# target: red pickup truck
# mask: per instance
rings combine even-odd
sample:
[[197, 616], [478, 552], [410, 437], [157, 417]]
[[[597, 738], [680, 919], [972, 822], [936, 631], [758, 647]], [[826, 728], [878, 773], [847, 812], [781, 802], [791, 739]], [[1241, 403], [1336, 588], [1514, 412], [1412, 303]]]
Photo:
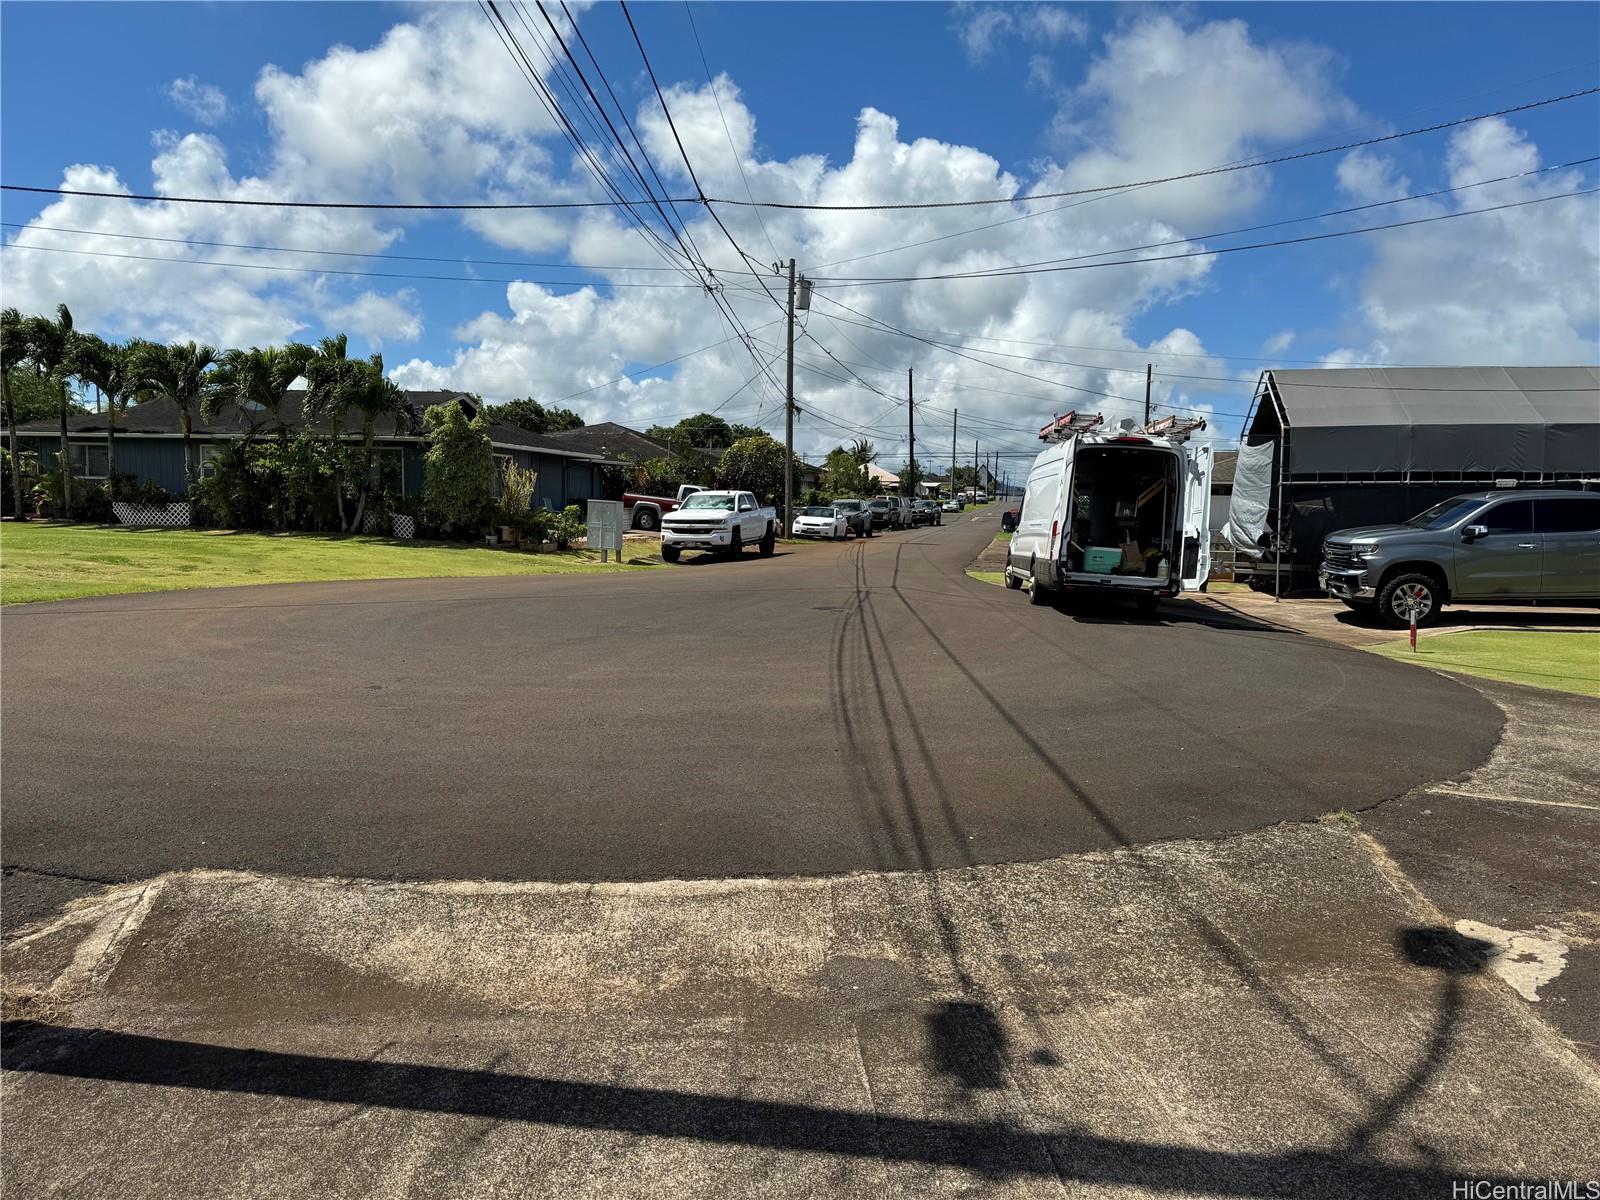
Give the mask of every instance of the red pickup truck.
[[630, 529], [652, 531], [660, 528], [662, 516], [677, 509], [688, 496], [705, 489], [700, 485], [685, 484], [679, 486], [675, 497], [658, 496], [626, 492], [622, 497], [626, 522]]

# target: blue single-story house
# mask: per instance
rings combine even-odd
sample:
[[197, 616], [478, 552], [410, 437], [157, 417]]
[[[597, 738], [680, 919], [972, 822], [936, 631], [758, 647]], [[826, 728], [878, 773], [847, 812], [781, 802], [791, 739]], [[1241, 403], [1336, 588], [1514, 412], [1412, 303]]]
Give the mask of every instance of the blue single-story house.
[[[496, 459], [536, 471], [535, 505], [555, 509], [603, 496], [602, 467], [666, 455], [666, 447], [625, 426], [605, 423], [560, 433], [536, 434], [511, 425], [494, 424], [488, 427]], [[179, 406], [167, 399], [156, 399], [130, 408], [117, 417], [114, 437], [116, 472], [157, 484], [174, 497], [182, 497], [187, 489]], [[286, 391], [278, 416], [229, 406], [208, 423], [195, 412], [191, 427], [202, 474], [221, 445], [248, 436], [270, 438], [278, 420], [292, 432], [301, 428], [303, 391]], [[424, 484], [426, 438], [386, 417], [378, 423], [374, 443], [383, 459], [385, 483], [403, 496], [421, 494]], [[92, 412], [68, 418], [68, 446], [75, 478], [93, 482], [107, 478], [107, 415]], [[60, 450], [59, 421], [48, 419], [18, 425], [20, 449], [37, 453], [40, 471], [53, 470]], [[476, 415], [477, 400], [463, 393], [443, 391], [409, 391], [404, 394], [418, 418], [415, 427], [420, 431], [422, 410], [440, 404], [459, 404], [470, 417]], [[360, 414], [347, 414], [340, 436], [355, 442], [361, 437]]]

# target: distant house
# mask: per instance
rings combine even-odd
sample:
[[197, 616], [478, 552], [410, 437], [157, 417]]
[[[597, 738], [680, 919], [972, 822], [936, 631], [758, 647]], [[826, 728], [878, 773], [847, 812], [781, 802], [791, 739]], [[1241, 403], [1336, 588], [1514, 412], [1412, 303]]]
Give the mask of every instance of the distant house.
[[[602, 496], [601, 468], [635, 457], [640, 443], [653, 447], [645, 457], [659, 456], [663, 449], [635, 431], [609, 424], [542, 436], [514, 426], [495, 424], [488, 428], [496, 459], [536, 471], [535, 505], [554, 509]], [[130, 408], [116, 418], [116, 471], [134, 476], [137, 482], [153, 482], [180, 498], [187, 490], [179, 407], [168, 399], [158, 399]], [[398, 426], [391, 417], [378, 421], [375, 439], [384, 485], [403, 497], [422, 493], [426, 439], [420, 429], [423, 410], [442, 404], [459, 404], [469, 417], [476, 415], [476, 402], [467, 394], [443, 391], [409, 391], [404, 394], [418, 420], [416, 431]], [[279, 422], [293, 434], [302, 429], [304, 392], [288, 391], [277, 415], [229, 406], [208, 423], [195, 412], [191, 428], [202, 475], [223, 446], [250, 436], [258, 440], [272, 437]], [[107, 473], [106, 414], [93, 412], [68, 419], [68, 450], [75, 479], [102, 481]], [[60, 451], [59, 421], [48, 419], [18, 425], [20, 448], [37, 452], [41, 472], [53, 469]], [[360, 416], [347, 413], [338, 436], [352, 442], [361, 439]]]
[[1238, 455], [1237, 450], [1214, 452], [1211, 483], [1210, 526], [1213, 536], [1218, 536], [1227, 519]]
[[870, 485], [873, 490], [888, 492], [897, 491], [900, 485], [899, 476], [884, 469], [874, 464], [869, 464], [866, 469]]

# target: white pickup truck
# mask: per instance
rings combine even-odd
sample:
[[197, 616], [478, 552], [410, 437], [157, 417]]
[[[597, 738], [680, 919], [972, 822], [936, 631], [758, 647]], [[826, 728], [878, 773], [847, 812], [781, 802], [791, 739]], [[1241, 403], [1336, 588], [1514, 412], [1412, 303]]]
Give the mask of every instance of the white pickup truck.
[[747, 491], [706, 490], [687, 496], [679, 507], [661, 518], [662, 558], [668, 562], [677, 562], [683, 550], [700, 550], [737, 555], [749, 544], [758, 544], [761, 555], [772, 555], [775, 549], [777, 518], [775, 508], [759, 506], [755, 495]]

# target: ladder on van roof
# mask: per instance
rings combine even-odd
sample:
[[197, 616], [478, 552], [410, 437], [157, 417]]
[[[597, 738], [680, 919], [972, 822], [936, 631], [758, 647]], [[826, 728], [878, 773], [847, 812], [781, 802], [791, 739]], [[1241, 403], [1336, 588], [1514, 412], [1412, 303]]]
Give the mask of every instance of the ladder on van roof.
[[1169, 415], [1145, 425], [1139, 432], [1147, 436], [1160, 437], [1173, 442], [1187, 441], [1193, 434], [1206, 428], [1206, 421], [1202, 418], [1188, 418], [1180, 419], [1174, 415]]
[[1041, 441], [1057, 443], [1090, 431], [1102, 424], [1104, 419], [1101, 414], [1079, 414], [1075, 410], [1057, 417], [1050, 423], [1040, 429], [1039, 435]]

